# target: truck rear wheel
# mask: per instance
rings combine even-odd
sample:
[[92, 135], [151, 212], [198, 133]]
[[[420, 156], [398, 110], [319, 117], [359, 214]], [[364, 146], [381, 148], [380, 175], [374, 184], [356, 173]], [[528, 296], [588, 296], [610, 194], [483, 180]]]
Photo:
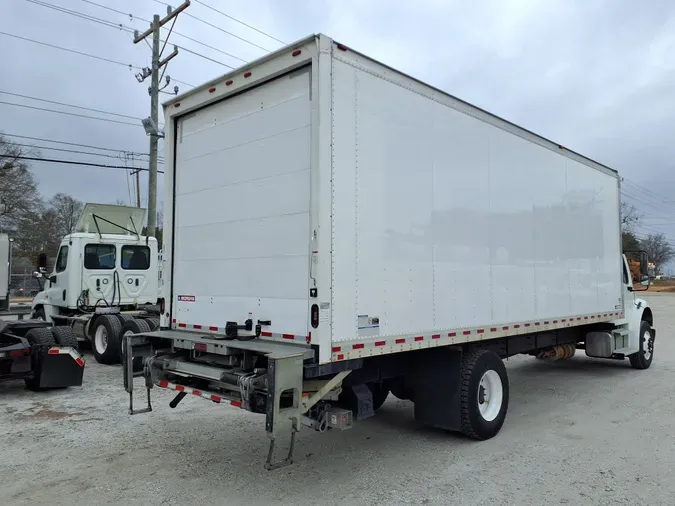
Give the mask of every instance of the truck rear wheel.
[[[50, 328], [46, 327], [41, 328], [35, 328], [28, 331], [25, 336], [26, 340], [32, 345], [41, 346], [52, 346], [56, 344], [56, 342]], [[35, 354], [31, 357], [33, 372], [33, 377], [24, 379], [27, 389], [34, 391], [46, 390], [44, 388], [40, 388], [40, 377], [39, 362]]]
[[[135, 319], [126, 322], [123, 327], [122, 332], [122, 337], [120, 340], [120, 358], [122, 358], [124, 352], [125, 340], [126, 336], [140, 333], [151, 332], [152, 330], [148, 322], [142, 319]], [[142, 370], [143, 366], [143, 362], [142, 357], [133, 357], [133, 370], [136, 371]]]
[[79, 344], [72, 327], [68, 326], [55, 326], [50, 329], [53, 336], [57, 344], [64, 346], [72, 347], [76, 349], [79, 349]]
[[43, 327], [41, 328], [34, 328], [28, 331], [25, 336], [26, 340], [32, 345], [50, 345], [52, 346], [56, 344], [55, 339], [49, 327]]
[[149, 317], [144, 319], [150, 326], [151, 330], [153, 331], [158, 329], [160, 325], [160, 319], [157, 317]]
[[653, 360], [654, 346], [654, 334], [649, 323], [649, 322], [643, 320], [641, 323], [639, 332], [640, 336], [639, 352], [629, 356], [630, 363], [633, 368], [643, 370], [649, 368]]
[[120, 344], [122, 331], [122, 327], [118, 318], [113, 315], [104, 315], [98, 317], [94, 324], [92, 344], [92, 350], [96, 361], [102, 364], [116, 364], [120, 362]]
[[133, 320], [135, 316], [131, 315], [125, 314], [118, 313], [120, 314], [116, 314], [116, 316], [119, 320], [122, 326], [127, 322]]
[[485, 440], [494, 437], [500, 430], [504, 422], [507, 412], [509, 396], [509, 387], [506, 369], [501, 359], [496, 353], [486, 350], [477, 350], [468, 353], [462, 357], [461, 370], [461, 432], [472, 439]]

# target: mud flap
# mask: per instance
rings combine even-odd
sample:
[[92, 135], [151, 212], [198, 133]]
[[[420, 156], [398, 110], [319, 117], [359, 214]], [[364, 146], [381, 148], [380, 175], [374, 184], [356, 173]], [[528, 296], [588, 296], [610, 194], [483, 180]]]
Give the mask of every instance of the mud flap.
[[432, 350], [427, 350], [417, 353], [410, 377], [414, 392], [414, 416], [417, 421], [433, 427], [454, 431], [459, 431], [461, 427], [461, 369], [462, 351], [458, 349], [446, 348], [439, 348]]
[[83, 375], [85, 363], [83, 357], [78, 351], [71, 347], [64, 347], [45, 346], [41, 347], [36, 347], [33, 357], [34, 363], [34, 377], [39, 388], [59, 388], [82, 385]]

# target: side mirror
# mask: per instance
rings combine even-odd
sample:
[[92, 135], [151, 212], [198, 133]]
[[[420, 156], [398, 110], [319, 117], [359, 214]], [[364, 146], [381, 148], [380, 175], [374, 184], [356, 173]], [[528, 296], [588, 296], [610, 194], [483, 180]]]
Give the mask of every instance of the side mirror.
[[39, 279], [43, 277], [43, 273], [38, 271], [34, 271], [36, 272], [33, 272], [33, 277], [37, 279]]
[[647, 275], [642, 275], [641, 278], [640, 284], [643, 286], [649, 287], [650, 285], [650, 277]]
[[44, 253], [40, 253], [38, 256], [38, 270], [43, 271], [43, 269], [46, 270], [47, 266], [47, 255]]

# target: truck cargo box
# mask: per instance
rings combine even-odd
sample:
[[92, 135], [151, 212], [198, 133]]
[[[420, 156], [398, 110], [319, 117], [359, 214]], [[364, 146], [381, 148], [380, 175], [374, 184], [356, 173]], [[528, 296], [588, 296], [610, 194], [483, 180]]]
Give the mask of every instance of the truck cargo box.
[[618, 175], [613, 170], [403, 74], [318, 34], [204, 85], [166, 104], [165, 246], [167, 312], [163, 315], [162, 327], [224, 336], [226, 332], [315, 347], [320, 363], [500, 337], [616, 319], [623, 313]]

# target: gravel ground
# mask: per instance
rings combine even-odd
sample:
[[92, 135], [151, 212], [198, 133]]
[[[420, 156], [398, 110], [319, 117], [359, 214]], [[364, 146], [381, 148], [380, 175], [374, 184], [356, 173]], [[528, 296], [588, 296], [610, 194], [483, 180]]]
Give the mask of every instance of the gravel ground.
[[671, 338], [675, 329], [675, 294], [650, 294], [658, 332], [654, 363], [648, 371], [635, 371], [625, 362], [591, 360], [582, 355], [566, 362], [544, 363], [528, 357], [511, 358], [507, 365], [511, 386], [511, 402], [505, 426], [496, 438], [480, 443], [415, 425], [411, 404], [390, 397], [375, 417], [359, 423], [350, 431], [321, 434], [305, 429], [300, 433], [294, 465], [271, 473], [263, 470], [267, 447], [263, 417], [188, 397], [175, 411], [169, 408], [170, 393], [154, 389], [154, 413], [129, 417], [119, 367], [101, 366], [89, 355], [83, 387], [45, 393], [26, 392], [22, 382], [0, 384], [0, 504], [178, 504], [248, 504], [319, 505], [345, 504], [578, 505], [675, 505], [675, 484], [672, 478], [675, 467], [675, 402], [672, 386], [675, 381], [675, 345]]

